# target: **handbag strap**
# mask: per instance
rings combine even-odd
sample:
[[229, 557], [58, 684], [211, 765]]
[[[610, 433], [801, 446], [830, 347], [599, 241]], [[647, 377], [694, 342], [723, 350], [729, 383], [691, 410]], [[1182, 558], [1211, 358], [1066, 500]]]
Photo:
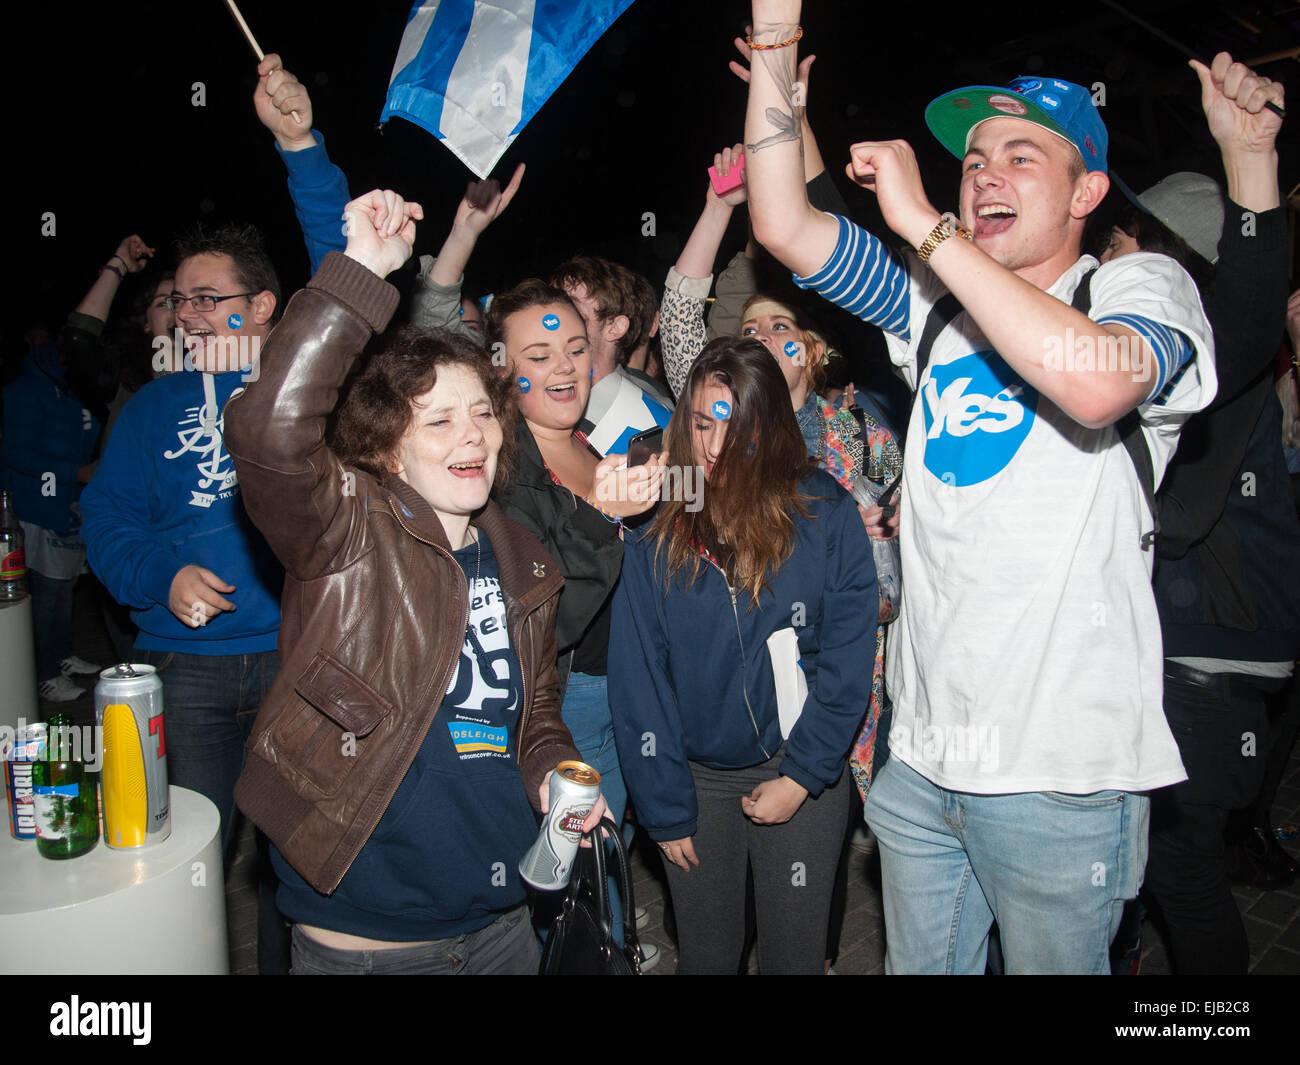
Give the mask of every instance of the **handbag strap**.
[[577, 903], [583, 881], [587, 880], [597, 908], [597, 917], [603, 940], [609, 943], [612, 939], [612, 915], [608, 885], [608, 872], [604, 844], [599, 838], [602, 831], [608, 834], [614, 845], [618, 881], [622, 889], [623, 929], [625, 947], [630, 948], [631, 956], [637, 959], [639, 972], [640, 947], [636, 931], [634, 891], [627, 852], [620, 832], [611, 818], [605, 815], [597, 829], [585, 835], [592, 843], [589, 853], [594, 864], [594, 875], [587, 877], [586, 872], [590, 867], [585, 863], [581, 866], [582, 874], [572, 876], [565, 905], [566, 910], [571, 910]]

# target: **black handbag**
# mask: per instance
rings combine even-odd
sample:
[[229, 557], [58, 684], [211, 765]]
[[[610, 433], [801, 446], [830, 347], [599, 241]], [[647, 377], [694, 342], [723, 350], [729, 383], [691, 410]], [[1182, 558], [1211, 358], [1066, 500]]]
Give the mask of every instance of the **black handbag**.
[[[597, 830], [589, 834], [593, 845], [580, 851], [561, 911], [552, 924], [543, 954], [540, 970], [541, 975], [640, 975], [640, 951], [636, 933], [633, 889], [626, 850], [621, 835], [611, 818], [605, 816]], [[605, 846], [599, 838], [603, 829], [613, 842], [618, 868], [618, 881], [622, 889], [624, 944], [621, 948], [613, 937]]]

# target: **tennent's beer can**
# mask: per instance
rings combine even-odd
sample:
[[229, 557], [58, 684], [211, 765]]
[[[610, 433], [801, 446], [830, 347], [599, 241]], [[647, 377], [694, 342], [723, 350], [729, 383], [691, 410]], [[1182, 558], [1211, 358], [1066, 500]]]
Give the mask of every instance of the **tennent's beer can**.
[[113, 849], [135, 848], [164, 841], [171, 834], [162, 683], [153, 666], [145, 664], [122, 664], [102, 671], [95, 689], [96, 723], [101, 727], [103, 762], [101, 773], [104, 840]]
[[558, 890], [567, 886], [581, 840], [582, 824], [591, 811], [599, 794], [600, 775], [595, 769], [579, 761], [564, 761], [559, 764], [549, 780], [549, 807], [537, 840], [520, 861], [520, 875], [527, 883], [540, 890]]

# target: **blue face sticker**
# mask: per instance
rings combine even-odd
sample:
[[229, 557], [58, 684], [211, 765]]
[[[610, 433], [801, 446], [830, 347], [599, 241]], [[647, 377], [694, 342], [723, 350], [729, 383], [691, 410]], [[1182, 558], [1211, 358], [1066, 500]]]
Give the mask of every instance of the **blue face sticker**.
[[465, 309], [463, 303], [458, 309], [458, 315], [463, 318], [465, 313]]
[[531, 383], [528, 378], [522, 376], [517, 378], [517, 385], [521, 393], [528, 393], [531, 388]]
[[757, 443], [751, 440], [746, 450], [746, 457], [751, 457], [756, 454], [757, 448]]
[[794, 341], [789, 341], [784, 344], [783, 350], [786, 356], [793, 358], [799, 353], [799, 344]]
[[240, 315], [235, 313], [233, 313], [228, 316], [227, 323], [229, 328], [237, 330], [242, 327], [242, 319]]
[[931, 474], [946, 484], [961, 487], [978, 484], [998, 474], [1010, 464], [1028, 435], [1035, 421], [1038, 393], [1026, 383], [993, 351], [983, 349], [949, 363], [933, 367], [923, 389], [925, 426], [924, 465]]
[[560, 321], [557, 315], [549, 314], [543, 317], [542, 322], [543, 327], [548, 330], [553, 331], [559, 329]]
[[715, 418], [719, 420], [725, 420], [729, 418], [731, 411], [730, 405], [726, 401], [718, 400], [712, 406], [712, 412]]

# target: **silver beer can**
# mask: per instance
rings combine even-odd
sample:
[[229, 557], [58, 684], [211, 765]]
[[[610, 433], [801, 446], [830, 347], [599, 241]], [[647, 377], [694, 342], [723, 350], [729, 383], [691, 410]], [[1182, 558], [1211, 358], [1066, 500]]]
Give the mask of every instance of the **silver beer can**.
[[600, 773], [581, 761], [564, 761], [559, 764], [550, 779], [548, 812], [541, 827], [539, 837], [520, 861], [519, 872], [524, 881], [538, 890], [558, 890], [567, 886], [581, 840], [582, 824], [590, 813], [599, 795]]
[[122, 664], [102, 671], [95, 689], [96, 724], [101, 728], [102, 759], [101, 780], [104, 842], [112, 849], [129, 849], [162, 842], [170, 836], [169, 788], [167, 775], [163, 685], [153, 666], [145, 664]]

